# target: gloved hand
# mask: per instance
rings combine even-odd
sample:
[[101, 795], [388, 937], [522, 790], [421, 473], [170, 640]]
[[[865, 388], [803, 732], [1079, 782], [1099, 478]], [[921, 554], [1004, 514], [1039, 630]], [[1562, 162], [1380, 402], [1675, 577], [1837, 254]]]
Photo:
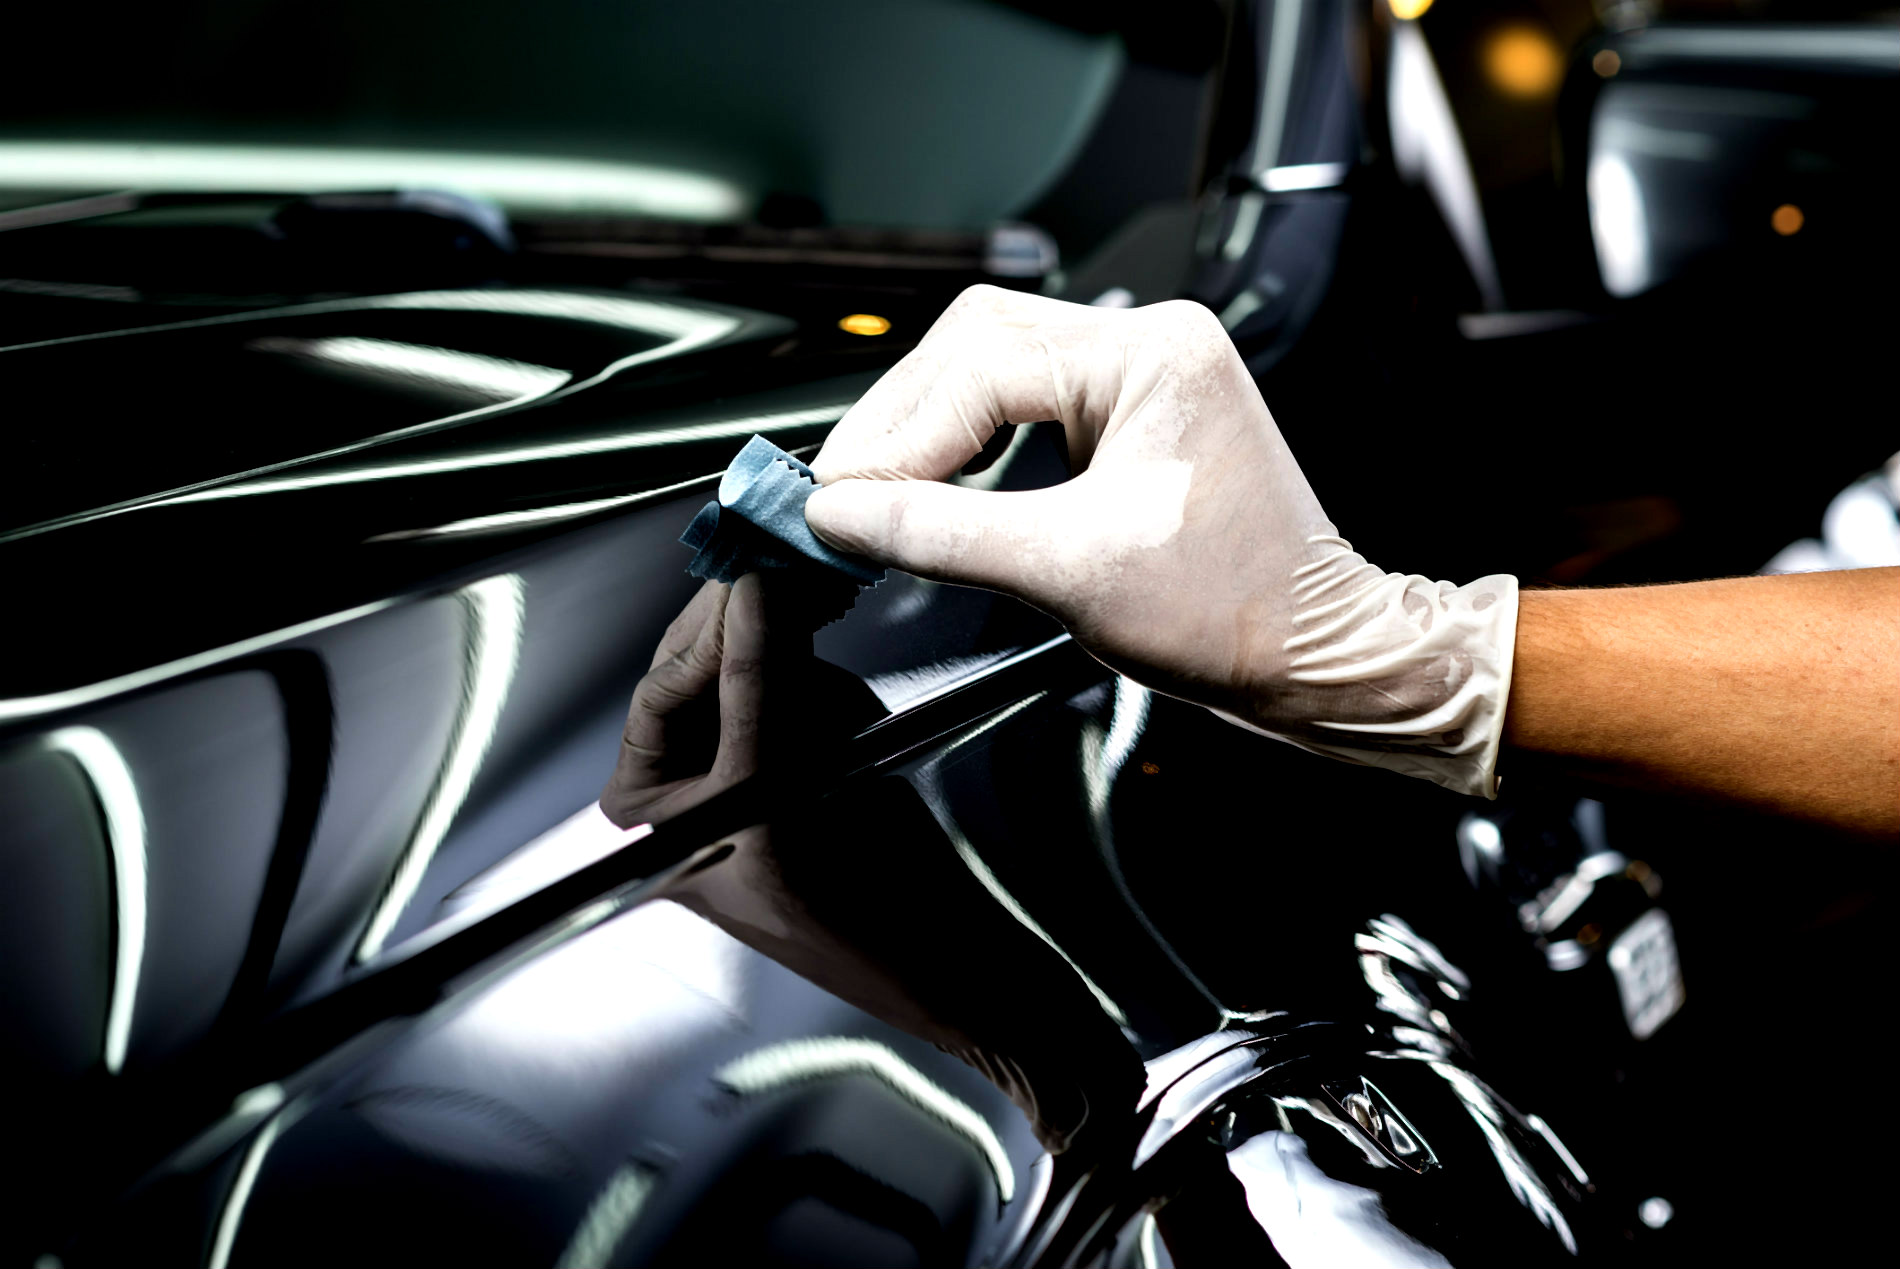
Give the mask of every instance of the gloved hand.
[[[1516, 579], [1495, 574], [1464, 586], [1378, 569], [1356, 553], [1325, 515], [1225, 332], [1205, 307], [1181, 301], [1128, 310], [1100, 309], [982, 286], [965, 291], [924, 337], [837, 425], [812, 466], [824, 486], [807, 504], [807, 522], [826, 542], [920, 576], [1006, 591], [1054, 615], [1101, 661], [1151, 687], [1209, 706], [1234, 721], [1317, 752], [1422, 777], [1464, 792], [1492, 797], [1518, 609]], [[1076, 477], [1046, 491], [995, 493], [942, 484], [973, 457], [1001, 422], [1061, 421]]]

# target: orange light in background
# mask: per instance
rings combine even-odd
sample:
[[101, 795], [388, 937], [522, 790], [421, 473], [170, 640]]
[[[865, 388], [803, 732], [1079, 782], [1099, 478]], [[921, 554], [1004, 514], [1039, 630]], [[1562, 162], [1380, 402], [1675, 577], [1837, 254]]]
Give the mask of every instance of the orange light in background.
[[1140, 764], [1140, 770], [1145, 774], [1152, 775], [1157, 774], [1161, 771], [1159, 765], [1151, 761], [1145, 761]]
[[1614, 49], [1602, 49], [1591, 58], [1592, 69], [1601, 77], [1606, 79], [1614, 76], [1621, 70], [1621, 60], [1619, 55]]
[[1420, 17], [1431, 7], [1433, 0], [1388, 0], [1390, 10], [1396, 18], [1403, 20], [1414, 20]]
[[1791, 236], [1800, 231], [1805, 222], [1805, 216], [1798, 206], [1791, 204], [1784, 204], [1775, 208], [1771, 216], [1771, 224], [1775, 232], [1782, 236]]
[[838, 321], [838, 327], [845, 332], [862, 336], [876, 336], [884, 334], [890, 329], [891, 324], [888, 319], [881, 316], [860, 313], [846, 316]]
[[1498, 28], [1485, 43], [1481, 54], [1485, 71], [1495, 86], [1509, 96], [1528, 99], [1548, 97], [1554, 94], [1562, 78], [1563, 57], [1554, 40], [1544, 30], [1525, 24], [1512, 24]]

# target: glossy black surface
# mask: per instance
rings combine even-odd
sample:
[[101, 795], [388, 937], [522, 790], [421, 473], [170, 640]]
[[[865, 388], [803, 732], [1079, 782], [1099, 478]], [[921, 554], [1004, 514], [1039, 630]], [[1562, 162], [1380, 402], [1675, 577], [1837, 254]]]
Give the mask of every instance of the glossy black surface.
[[[1220, 41], [1221, 75], [1195, 39], [1140, 65], [1124, 81], [1205, 103], [1194, 190], [1111, 190], [1134, 209], [1116, 224], [1075, 194], [1127, 133], [1134, 95], [1035, 211], [1082, 250], [1059, 277], [991, 272], [996, 244], [982, 235], [520, 218], [472, 260], [428, 255], [385, 286], [359, 276], [304, 290], [257, 236], [297, 202], [280, 195], [189, 206], [191, 251], [163, 261], [136, 198], [0, 232], [0, 371], [14, 393], [0, 568], [9, 589], [0, 664], [0, 1027], [17, 1154], [35, 1165], [6, 1214], [0, 1255], [65, 1263], [1233, 1264], [1673, 1262], [1735, 1187], [1683, 1127], [1681, 1087], [1736, 1064], [1682, 1059], [1666, 965], [1643, 992], [1621, 970], [1700, 830], [1510, 774], [1509, 802], [1477, 806], [1411, 781], [1378, 780], [1238, 730], [1108, 673], [1026, 606], [894, 574], [806, 644], [786, 639], [767, 691], [763, 758], [739, 772], [714, 768], [713, 738], [733, 703], [703, 692], [680, 717], [670, 755], [691, 804], [653, 812], [651, 832], [613, 833], [592, 809], [615, 769], [628, 703], [695, 588], [676, 538], [736, 449], [754, 432], [804, 452], [965, 284], [979, 279], [1090, 299], [1191, 294], [1222, 313], [1329, 506], [1371, 552], [1543, 577], [1748, 571], [1802, 512], [1804, 490], [1859, 473], [1890, 428], [1840, 418], [1831, 445], [1754, 463], [1678, 407], [1708, 368], [1733, 358], [1732, 280], [1704, 275], [1584, 321], [1467, 338], [1431, 281], [1416, 209], [1380, 165], [1354, 166], [1381, 136], [1352, 59], [1380, 54], [1345, 6], [1306, 6], [1280, 137], [1263, 149], [1272, 8], [1244, 6]], [[1067, 472], [1058, 432], [1025, 426], [965, 481], [988, 489], [1054, 484]], [[1434, 508], [1433, 468], [1455, 439], [1511, 538], [1462, 533]], [[1587, 390], [1545, 405], [1527, 440], [1527, 386], [1667, 368], [1576, 444]], [[1838, 312], [1798, 335], [1842, 395], [1866, 383], [1872, 335]], [[1702, 389], [1713, 410], [1746, 399], [1789, 406], [1810, 388], [1781, 372]], [[1727, 908], [1682, 920], [1691, 981], [1736, 937]], [[1725, 1009], [1771, 1070], [1778, 1056], [1754, 1035], [1762, 1001], [1732, 987]], [[1698, 337], [1658, 352], [1655, 333], [1702, 314]], [[1671, 1194], [1685, 1216], [1651, 1229], [1643, 1204]], [[892, 323], [865, 338], [838, 319], [872, 312]], [[1348, 833], [1317, 808], [1363, 809]]]

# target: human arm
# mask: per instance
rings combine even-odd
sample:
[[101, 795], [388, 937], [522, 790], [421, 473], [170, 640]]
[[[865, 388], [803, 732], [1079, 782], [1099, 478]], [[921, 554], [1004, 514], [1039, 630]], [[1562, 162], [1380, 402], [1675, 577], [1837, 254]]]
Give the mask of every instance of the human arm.
[[1900, 836], [1900, 567], [1631, 588], [1529, 591], [1522, 594], [1501, 771], [1555, 771], [1605, 785], [1698, 795], [1876, 836]]
[[[824, 483], [806, 512], [813, 529], [836, 545], [923, 576], [1007, 591], [1057, 616], [1099, 659], [1139, 680], [1309, 749], [1421, 776], [1468, 793], [1489, 794], [1504, 741], [1526, 760], [1607, 781], [1701, 793], [1865, 831], [1894, 823], [1896, 793], [1893, 582], [1773, 579], [1642, 590], [1535, 594], [1521, 605], [1514, 577], [1492, 576], [1461, 586], [1372, 567], [1332, 527], [1225, 334], [1205, 311], [1183, 303], [1112, 312], [976, 287], [841, 422], [812, 466]], [[1061, 421], [1078, 477], [1052, 490], [1010, 495], [944, 486], [1002, 422]], [[1420, 474], [1421, 499], [1456, 480], [1456, 470]], [[1461, 489], [1460, 503], [1483, 510], [1483, 489]]]

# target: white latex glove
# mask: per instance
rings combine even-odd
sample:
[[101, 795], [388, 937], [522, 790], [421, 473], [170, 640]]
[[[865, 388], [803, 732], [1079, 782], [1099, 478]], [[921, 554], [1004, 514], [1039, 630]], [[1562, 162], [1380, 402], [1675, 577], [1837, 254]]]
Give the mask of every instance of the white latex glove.
[[[1516, 578], [1495, 574], [1464, 586], [1376, 569], [1350, 548], [1321, 508], [1224, 330], [1203, 306], [1180, 301], [1127, 310], [1100, 309], [982, 286], [965, 291], [924, 337], [837, 425], [812, 465], [824, 487], [808, 501], [808, 524], [831, 544], [923, 577], [1002, 590], [1051, 613], [1106, 665], [1154, 688], [1210, 707], [1240, 724], [1323, 754], [1419, 776], [1467, 793], [1492, 797], [1519, 602]], [[1061, 421], [1076, 477], [1046, 491], [998, 493], [942, 484], [976, 454], [1001, 422]]]

